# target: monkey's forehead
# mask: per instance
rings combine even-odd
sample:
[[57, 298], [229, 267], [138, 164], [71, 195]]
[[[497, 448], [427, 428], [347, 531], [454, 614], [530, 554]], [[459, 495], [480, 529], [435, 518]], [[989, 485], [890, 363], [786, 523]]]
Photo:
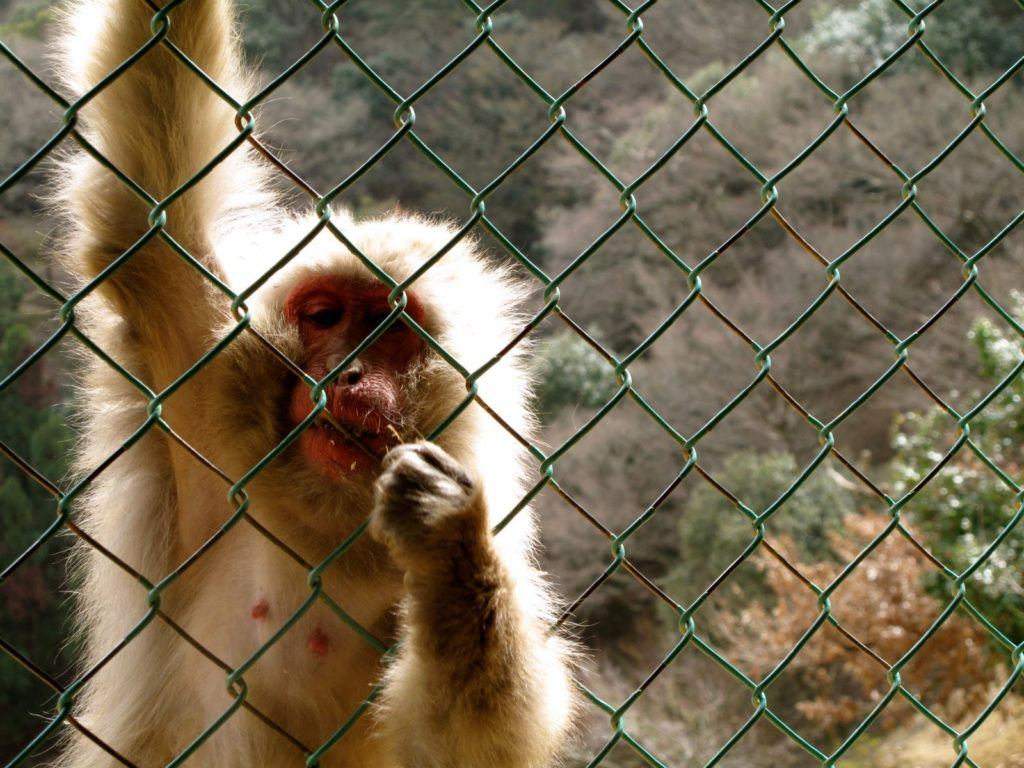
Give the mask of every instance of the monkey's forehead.
[[486, 265], [482, 264], [470, 239], [456, 237], [456, 230], [446, 223], [410, 216], [392, 216], [358, 222], [348, 216], [331, 218], [342, 237], [322, 227], [315, 216], [305, 215], [274, 223], [273, 228], [244, 227], [227, 231], [217, 238], [216, 252], [230, 287], [239, 292], [259, 283], [260, 303], [269, 304], [283, 301], [289, 287], [309, 276], [333, 275], [355, 282], [388, 282], [379, 275], [385, 275], [396, 283], [404, 280], [439, 253], [444, 255], [415, 281], [422, 287], [436, 285], [439, 290], [453, 279], [473, 281], [475, 275], [485, 280]]
[[337, 216], [337, 227], [348, 244], [323, 227], [317, 232], [318, 218], [307, 214], [279, 222], [275, 228], [262, 230], [253, 227], [217, 240], [217, 255], [232, 291], [248, 293], [251, 286], [257, 286], [246, 303], [256, 314], [280, 315], [291, 289], [307, 279], [328, 276], [361, 283], [386, 285], [366, 261], [398, 283], [404, 280], [429, 262], [433, 262], [410, 286], [426, 315], [430, 330], [444, 334], [448, 344], [468, 355], [483, 348], [480, 342], [490, 340], [497, 345], [511, 338], [522, 325], [521, 307], [528, 292], [526, 285], [511, 278], [509, 271], [488, 263], [470, 238], [457, 238], [456, 229], [448, 223], [413, 216], [395, 215], [358, 222], [346, 215]]

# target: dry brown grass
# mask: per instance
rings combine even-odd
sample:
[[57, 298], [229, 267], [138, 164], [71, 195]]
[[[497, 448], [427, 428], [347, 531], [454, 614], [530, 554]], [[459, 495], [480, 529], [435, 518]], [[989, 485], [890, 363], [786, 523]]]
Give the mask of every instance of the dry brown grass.
[[[850, 758], [839, 763], [844, 768], [947, 768], [955, 758], [951, 740], [945, 738], [935, 727], [922, 725], [911, 729], [899, 729], [882, 738], [863, 743], [852, 750]], [[981, 768], [1024, 768], [1024, 697], [1012, 696], [1005, 700], [973, 737], [968, 742], [970, 756]]]

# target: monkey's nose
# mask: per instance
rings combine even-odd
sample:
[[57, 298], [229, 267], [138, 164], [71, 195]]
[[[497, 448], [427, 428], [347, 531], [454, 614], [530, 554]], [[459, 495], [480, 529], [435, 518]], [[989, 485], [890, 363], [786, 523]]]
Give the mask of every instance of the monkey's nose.
[[[360, 359], [358, 358], [349, 363], [349, 365], [340, 372], [335, 380], [336, 384], [342, 386], [353, 386], [359, 382], [363, 377], [364, 367]], [[341, 354], [336, 356], [330, 356], [325, 360], [327, 371], [331, 370], [341, 363], [344, 358]]]
[[363, 366], [360, 360], [356, 359], [345, 369], [339, 374], [339, 381], [346, 386], [354, 386], [363, 378]]

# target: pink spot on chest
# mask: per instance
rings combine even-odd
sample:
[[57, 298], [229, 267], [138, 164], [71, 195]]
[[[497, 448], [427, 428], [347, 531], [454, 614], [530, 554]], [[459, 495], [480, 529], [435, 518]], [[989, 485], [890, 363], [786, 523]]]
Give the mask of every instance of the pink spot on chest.
[[253, 607], [251, 611], [251, 618], [255, 620], [261, 620], [267, 618], [270, 612], [270, 608], [269, 603], [266, 598], [261, 598]]
[[328, 653], [330, 646], [330, 639], [318, 625], [309, 635], [307, 639], [307, 646], [309, 650], [314, 656], [323, 657]]

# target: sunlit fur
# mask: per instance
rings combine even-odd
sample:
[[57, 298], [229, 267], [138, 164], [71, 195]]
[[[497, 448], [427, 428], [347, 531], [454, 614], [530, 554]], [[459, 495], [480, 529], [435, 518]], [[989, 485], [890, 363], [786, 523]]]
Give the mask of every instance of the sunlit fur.
[[[280, 540], [277, 544], [242, 518], [193, 562], [188, 559], [233, 517], [227, 482], [158, 427], [152, 427], [88, 484], [73, 503], [72, 518], [103, 547], [154, 585], [187, 562], [188, 566], [157, 596], [98, 549], [77, 545], [77, 625], [85, 640], [83, 673], [117, 650], [72, 698], [72, 715], [105, 742], [141, 768], [168, 764], [232, 705], [224, 670], [152, 613], [157, 608], [231, 669], [248, 660], [311, 595], [308, 570], [282, 549], [282, 544], [311, 566], [320, 562], [365, 519], [373, 506], [372, 476], [337, 482], [320, 474], [289, 449], [245, 485], [250, 517]], [[396, 659], [384, 675], [376, 651], [319, 599], [245, 674], [246, 700], [313, 750], [331, 736], [382, 679], [386, 685], [376, 704], [319, 762], [327, 768], [449, 767], [538, 768], [555, 764], [573, 708], [565, 641], [549, 632], [551, 598], [533, 563], [532, 525], [526, 510], [498, 535], [442, 545], [465, 547], [483, 565], [453, 592], [446, 580], [408, 579], [384, 546], [365, 535], [322, 575], [322, 591], [385, 643], [406, 639]], [[157, 237], [149, 241], [75, 308], [76, 326], [155, 393], [165, 389], [236, 325], [229, 300]], [[78, 127], [101, 153], [158, 200], [169, 194], [237, 136], [233, 112], [160, 44], [81, 109]], [[247, 330], [163, 402], [160, 414], [173, 431], [235, 481], [287, 435], [286, 402], [296, 376]], [[316, 216], [284, 212], [269, 189], [264, 165], [243, 145], [168, 209], [166, 231], [234, 292], [244, 289], [312, 229]], [[521, 290], [508, 274], [483, 262], [469, 241], [454, 247], [412, 287], [425, 309], [424, 327], [470, 371], [486, 361], [521, 327]], [[146, 233], [148, 207], [96, 161], [80, 152], [63, 159], [54, 203], [67, 217], [63, 262], [83, 285]], [[56, 26], [67, 31], [55, 46], [58, 73], [69, 93], [83, 94], [148, 40], [151, 11], [141, 0], [76, 0]], [[84, 478], [131, 439], [147, 418], [147, 398], [92, 353], [83, 353], [78, 381], [81, 430], [75, 473]], [[520, 448], [507, 432], [474, 403], [436, 442], [480, 482], [475, 504], [496, 522], [513, 508], [525, 492]], [[299, 336], [281, 317], [289, 289], [315, 274], [367, 276], [364, 265], [325, 231], [247, 300], [252, 326], [294, 361], [302, 358]], [[171, 14], [171, 40], [236, 99], [254, 91], [240, 64], [233, 9], [227, 0], [188, 0]], [[455, 231], [443, 223], [404, 215], [359, 222], [337, 212], [332, 220], [364, 254], [399, 281], [442, 247]], [[302, 752], [244, 708], [239, 709], [195, 751], [187, 764], [203, 767], [303, 765]], [[466, 397], [466, 382], [435, 354], [406, 374], [406, 438], [430, 432]], [[480, 394], [514, 429], [530, 432], [522, 354], [517, 350], [480, 380]], [[465, 653], [482, 635], [471, 586], [479, 578], [492, 584], [501, 646], [487, 648], [467, 670]], [[69, 728], [68, 744], [55, 764], [67, 768], [117, 765], [113, 758]], [[141, 622], [144, 628], [122, 648], [118, 643]]]

